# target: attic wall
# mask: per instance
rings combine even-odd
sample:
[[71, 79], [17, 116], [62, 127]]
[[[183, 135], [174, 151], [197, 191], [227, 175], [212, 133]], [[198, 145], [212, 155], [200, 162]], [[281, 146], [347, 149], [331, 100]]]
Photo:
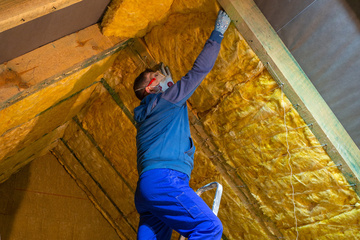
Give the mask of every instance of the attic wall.
[[107, 239], [117, 240], [119, 237], [111, 226], [94, 207], [85, 194], [76, 184], [59, 163], [55, 157], [49, 153], [42, 157], [38, 158], [15, 174], [5, 183], [0, 184], [0, 231], [1, 239], [7, 240], [18, 239], [35, 239], [39, 240], [52, 239], [80, 239], [84, 240], [93, 239], [102, 239], [105, 235]]

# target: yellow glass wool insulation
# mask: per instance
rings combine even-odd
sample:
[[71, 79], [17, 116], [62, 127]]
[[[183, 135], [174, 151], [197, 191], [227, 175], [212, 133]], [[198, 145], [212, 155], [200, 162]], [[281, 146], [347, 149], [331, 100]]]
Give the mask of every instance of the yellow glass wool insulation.
[[10, 176], [18, 171], [29, 163], [36, 158], [48, 153], [48, 151], [52, 149], [56, 144], [56, 141], [63, 136], [65, 130], [68, 124], [63, 124], [65, 125], [60, 126], [51, 132], [45, 135], [41, 138], [27, 146], [5, 160], [0, 162], [0, 183], [6, 181]]
[[[327, 240], [328, 239], [359, 239], [360, 237], [359, 231], [360, 221], [360, 210], [358, 205], [357, 209], [351, 210], [345, 213], [339, 215], [328, 220], [316, 222], [317, 223], [307, 225], [299, 228], [299, 240], [311, 239], [309, 236], [314, 236], [313, 239]], [[289, 229], [284, 232], [284, 236], [289, 239], [296, 239], [293, 229]]]
[[[236, 195], [230, 186], [217, 170], [210, 160], [209, 156], [205, 155], [198, 143], [195, 142], [196, 149], [194, 167], [191, 178], [190, 186], [195, 190], [211, 182], [216, 181], [223, 185], [223, 194], [220, 205], [218, 216], [223, 222], [224, 236], [229, 239], [265, 239], [268, 237], [261, 228], [257, 222], [253, 220], [251, 215], [239, 198]], [[213, 202], [215, 190], [211, 190], [200, 195], [211, 208]], [[252, 222], [248, 220], [252, 218]], [[237, 219], [234, 221], [231, 219]]]
[[90, 85], [111, 66], [117, 55], [115, 54], [103, 59], [92, 65], [78, 71], [51, 85], [41, 89], [33, 94], [19, 101], [4, 109], [0, 110], [0, 114], [3, 124], [0, 125], [0, 135], [1, 135], [8, 130], [20, 125], [28, 121], [47, 109], [61, 101], [84, 89]]
[[151, 30], [154, 26], [162, 24], [167, 21], [167, 17], [171, 14], [177, 13], [194, 12], [216, 12], [219, 10], [219, 6], [215, 0], [192, 0], [184, 1], [180, 0], [152, 1], [139, 0], [135, 1], [127, 0], [112, 0], [101, 24], [103, 34], [107, 36], [116, 36], [122, 38], [142, 37]]
[[174, 0], [172, 5], [171, 8], [171, 14], [175, 13], [179, 13], [200, 12], [216, 12], [220, 9], [218, 5], [216, 0], [185, 0], [187, 1], [181, 0]]
[[5, 159], [10, 156], [14, 154], [24, 147], [39, 139], [59, 126], [68, 121], [79, 112], [86, 103], [97, 84], [95, 84], [76, 95], [58, 104], [44, 112], [17, 127], [12, 129], [1, 136], [0, 137], [0, 159]]
[[123, 176], [126, 176], [126, 179], [134, 190], [136, 187], [138, 176], [136, 165], [136, 144], [135, 140], [136, 134], [136, 130], [134, 126], [127, 117], [119, 106], [115, 102], [110, 94], [101, 87], [98, 91], [104, 91], [104, 93], [99, 93], [79, 117], [83, 127], [87, 131], [89, 131], [100, 148], [105, 152], [107, 157], [114, 160], [113, 165], [118, 172]]
[[107, 36], [117, 36], [123, 38], [140, 37], [144, 36], [153, 25], [159, 24], [166, 15], [171, 6], [173, 0], [153, 1], [155, 0], [139, 0], [135, 1], [131, 0], [115, 0], [111, 2], [102, 22], [103, 34]]
[[[106, 158], [109, 152], [99, 151], [98, 143], [93, 141], [89, 137], [89, 133], [95, 137], [102, 133], [98, 128], [102, 128], [98, 124], [93, 130], [88, 132], [81, 129], [82, 124], [79, 124], [75, 121], [71, 121], [55, 151], [58, 156], [61, 155], [60, 160], [68, 170], [80, 184], [85, 184], [85, 190], [96, 206], [100, 206], [100, 210], [116, 229], [126, 236], [126, 239], [136, 239], [135, 226], [137, 223], [136, 212], [133, 200], [134, 190], [128, 186], [128, 181], [119, 175], [129, 177], [127, 170], [125, 159], [122, 159], [124, 166], [120, 175], [114, 163], [120, 164], [119, 159], [114, 159], [113, 163]], [[105, 96], [100, 96], [104, 98], [97, 99], [99, 102], [108, 100], [107, 104], [112, 105], [111, 98], [109, 99]], [[121, 138], [117, 138], [113, 141], [117, 142], [121, 141]], [[112, 131], [106, 134], [107, 137]], [[126, 151], [125, 147], [122, 151]], [[96, 119], [96, 116], [91, 117]]]
[[[201, 52], [206, 40], [210, 35], [213, 29], [216, 18], [216, 12], [204, 13], [200, 12], [185, 14], [174, 14], [169, 17], [165, 25], [155, 27], [149, 34], [145, 36], [145, 41], [154, 57], [159, 61], [163, 62], [171, 67], [174, 81], [178, 81], [183, 76], [190, 70], [197, 56]], [[190, 100], [193, 109], [201, 115], [213, 107], [232, 90], [238, 84], [249, 80], [257, 76], [262, 71], [263, 66], [256, 56], [247, 46], [245, 41], [235, 29], [231, 24], [226, 34], [221, 46], [221, 51], [213, 69], [205, 79], [206, 88], [201, 84]]]
[[116, 92], [120, 96], [122, 101], [126, 107], [133, 114], [133, 109], [139, 105], [139, 100], [137, 99], [133, 90], [133, 84], [135, 79], [141, 72], [145, 70], [146, 66], [139, 59], [128, 47], [120, 52], [119, 57], [115, 60], [113, 65], [104, 75], [105, 79], [108, 83]]
[[[332, 221], [343, 214], [351, 212], [360, 200], [328, 156], [321, 145], [278, 86], [234, 27], [230, 26], [225, 35], [219, 56], [213, 69], [193, 95], [189, 101], [194, 111], [201, 119], [207, 132], [212, 138], [225, 160], [224, 166], [234, 169], [240, 178], [244, 181], [259, 204], [261, 211], [273, 221], [281, 232], [288, 236], [296, 236], [296, 229], [301, 235], [300, 239], [312, 239], [326, 235], [330, 239], [341, 239], [342, 233], [334, 234], [332, 226], [323, 226], [323, 230], [314, 234], [304, 230], [320, 221]], [[197, 12], [187, 8], [186, 13], [175, 13], [169, 16], [164, 25], [154, 27], [152, 31], [144, 37], [151, 52], [157, 61], [161, 61], [170, 66], [175, 81], [179, 80], [190, 68], [212, 30], [217, 12]], [[236, 219], [224, 218], [224, 225]], [[359, 234], [360, 228], [355, 234]]]

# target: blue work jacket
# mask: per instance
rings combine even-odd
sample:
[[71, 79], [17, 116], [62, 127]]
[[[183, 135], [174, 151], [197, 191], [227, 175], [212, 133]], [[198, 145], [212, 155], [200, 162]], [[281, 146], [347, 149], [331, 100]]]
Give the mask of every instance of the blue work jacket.
[[207, 40], [203, 49], [197, 58], [191, 70], [175, 84], [164, 92], [160, 93], [147, 95], [141, 102], [139, 106], [134, 109], [134, 118], [136, 122], [137, 134], [136, 138], [137, 148], [137, 165], [139, 176], [144, 172], [153, 169], [165, 168], [179, 171], [185, 173], [190, 177], [194, 162], [195, 147], [191, 136], [188, 115], [188, 110], [186, 102], [213, 67], [220, 49], [220, 45], [223, 35], [217, 31], [213, 31], [209, 39]]

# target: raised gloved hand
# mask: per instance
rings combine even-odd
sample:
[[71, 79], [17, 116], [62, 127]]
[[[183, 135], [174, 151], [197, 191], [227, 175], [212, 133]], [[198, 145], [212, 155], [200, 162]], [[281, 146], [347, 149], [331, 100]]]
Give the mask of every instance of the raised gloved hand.
[[167, 82], [172, 81], [170, 82], [174, 81], [172, 79], [172, 75], [168, 66], [165, 67], [163, 63], [161, 61], [160, 66], [160, 70], [162, 74], [166, 77], [166, 80]]
[[172, 79], [172, 75], [168, 66], [165, 67], [163, 63], [161, 63], [160, 66], [160, 70], [161, 72], [165, 77], [164, 81], [161, 81], [160, 84], [161, 89], [163, 92], [167, 90], [169, 88], [174, 85], [174, 83]]
[[224, 34], [228, 27], [231, 21], [229, 17], [224, 11], [220, 10], [218, 14], [218, 16], [215, 25], [215, 31], [217, 31], [221, 33], [222, 34]]

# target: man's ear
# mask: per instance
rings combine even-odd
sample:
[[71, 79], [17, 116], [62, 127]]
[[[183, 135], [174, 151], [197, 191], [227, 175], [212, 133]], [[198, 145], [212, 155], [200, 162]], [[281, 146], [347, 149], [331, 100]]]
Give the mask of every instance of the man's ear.
[[145, 91], [149, 94], [151, 90], [149, 86], [145, 88]]

